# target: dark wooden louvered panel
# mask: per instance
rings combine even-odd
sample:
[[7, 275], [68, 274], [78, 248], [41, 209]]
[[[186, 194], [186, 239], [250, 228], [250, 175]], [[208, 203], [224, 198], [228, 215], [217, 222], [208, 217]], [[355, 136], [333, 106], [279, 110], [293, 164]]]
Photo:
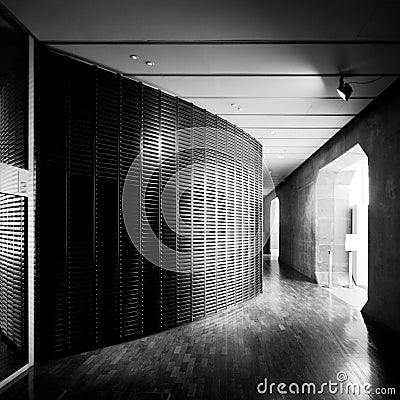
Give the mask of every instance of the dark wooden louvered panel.
[[235, 127], [235, 152], [234, 156], [235, 160], [235, 230], [236, 233], [235, 238], [235, 301], [240, 303], [243, 299], [243, 261], [244, 257], [243, 250], [243, 168], [242, 149], [239, 134], [239, 129]]
[[[142, 319], [141, 292], [140, 222], [140, 143], [142, 119], [142, 85], [131, 80], [121, 79], [121, 106], [119, 150], [119, 264], [120, 332], [120, 337], [124, 339], [138, 335], [143, 333]], [[132, 208], [133, 212], [129, 213], [130, 217], [129, 223], [135, 228], [128, 233], [125, 223], [122, 206], [124, 185], [126, 192], [127, 200]], [[137, 247], [133, 244], [129, 234], [133, 235]]]
[[226, 121], [223, 120], [217, 117], [217, 130], [216, 153], [217, 183], [216, 181], [217, 189], [217, 310], [221, 310], [227, 307], [227, 228], [227, 144]]
[[160, 266], [161, 290], [160, 294], [161, 310], [161, 318], [160, 325], [161, 329], [168, 328], [176, 326], [177, 317], [176, 308], [176, 289], [177, 284], [176, 265], [177, 261], [176, 252], [176, 220], [177, 216], [176, 207], [176, 198], [177, 194], [176, 185], [176, 145], [177, 123], [177, 99], [167, 94], [161, 93], [161, 169], [161, 175], [160, 180], [161, 184], [160, 215], [160, 242], [162, 245], [160, 249]]
[[178, 203], [177, 205], [179, 213], [178, 236], [177, 283], [177, 323], [189, 322], [192, 318], [192, 226], [192, 141], [192, 105], [188, 103], [178, 100], [178, 130], [177, 134], [178, 156], [178, 180], [177, 184], [178, 194]]
[[257, 293], [261, 293], [263, 288], [262, 287], [262, 262], [263, 240], [262, 234], [263, 230], [262, 214], [263, 210], [262, 209], [263, 189], [262, 176], [263, 164], [262, 160], [263, 156], [263, 150], [262, 145], [258, 142], [256, 142], [256, 164], [257, 168], [256, 173], [256, 189], [257, 213], [256, 217], [257, 219], [256, 223], [257, 227], [257, 246], [256, 273], [256, 283]]
[[68, 282], [68, 349], [88, 348], [95, 342], [95, 275], [93, 259], [94, 240], [93, 233], [94, 222], [93, 211], [94, 192], [93, 188], [94, 178], [94, 137], [95, 115], [95, 74], [94, 67], [71, 60], [69, 67], [69, 125], [67, 146], [68, 150], [67, 189], [67, 260]]
[[216, 147], [217, 143], [216, 124], [216, 117], [207, 112], [206, 117], [205, 144], [205, 225], [206, 229], [205, 234], [206, 245], [205, 266], [205, 309], [206, 314], [217, 312], [217, 262], [216, 258], [217, 252], [217, 219], [216, 215], [217, 197], [216, 176], [217, 166]]
[[27, 281], [26, 276], [26, 232], [25, 228], [26, 214], [26, 198], [4, 194], [0, 194], [0, 330], [19, 350], [24, 351], [27, 349], [26, 290]]
[[98, 344], [110, 343], [119, 338], [119, 306], [118, 257], [119, 207], [118, 152], [120, 105], [120, 91], [119, 76], [96, 68], [96, 107], [95, 162], [95, 274], [96, 292], [96, 340]]
[[249, 263], [250, 291], [249, 295], [252, 297], [255, 295], [255, 283], [256, 269], [254, 268], [255, 264], [256, 250], [256, 214], [255, 216], [256, 209], [255, 186], [255, 152], [251, 142], [247, 136], [246, 139], [249, 157], [248, 161], [249, 171], [249, 224], [248, 243], [250, 255]]
[[226, 253], [227, 275], [227, 306], [231, 306], [236, 303], [235, 288], [235, 253], [236, 249], [235, 236], [235, 195], [236, 181], [235, 142], [235, 127], [231, 124], [228, 123], [226, 130], [226, 197]]
[[[262, 148], [254, 139], [221, 119], [184, 101], [115, 74], [44, 52], [39, 52], [38, 86], [36, 104], [38, 137], [36, 141], [37, 163], [38, 230], [37, 235], [38, 259], [44, 266], [37, 273], [37, 297], [39, 337], [38, 344], [43, 354], [68, 352], [128, 339], [181, 324], [228, 307], [253, 296], [261, 291], [261, 255], [256, 253], [261, 246], [261, 234], [256, 227], [261, 221], [262, 172], [261, 165]], [[124, 187], [130, 192], [129, 208], [137, 211], [133, 215], [133, 231], [127, 232], [123, 211]], [[61, 84], [53, 85], [59, 76], [63, 77]], [[174, 190], [165, 191], [170, 182]], [[132, 162], [138, 157], [138, 163], [131, 168]], [[47, 213], [51, 208], [57, 215]]]
[[244, 261], [244, 293], [245, 299], [251, 298], [251, 279], [252, 269], [251, 260], [252, 256], [251, 249], [252, 240], [250, 231], [251, 227], [251, 219], [250, 215], [251, 211], [251, 197], [250, 178], [251, 170], [248, 162], [249, 152], [246, 146], [245, 139], [244, 137], [244, 152], [243, 156], [246, 161], [244, 168], [244, 200], [243, 204], [244, 226], [243, 238], [245, 258]]
[[250, 193], [249, 192], [249, 168], [247, 164], [248, 158], [247, 160], [248, 155], [246, 147], [245, 136], [243, 132], [241, 130], [237, 131], [236, 140], [239, 160], [241, 160], [241, 180], [242, 186], [241, 195], [242, 193], [241, 202], [241, 240], [242, 260], [241, 264], [242, 274], [242, 300], [247, 300], [250, 296], [250, 290], [249, 286], [250, 282], [249, 269], [249, 261], [250, 257], [249, 244], [249, 200]]
[[21, 168], [26, 168], [27, 158], [27, 153], [26, 148], [27, 144], [27, 103], [26, 99], [27, 95], [28, 80], [27, 71], [27, 62], [21, 60], [7, 77], [0, 85], [0, 162]]
[[192, 144], [193, 148], [192, 155], [192, 253], [192, 311], [193, 319], [199, 318], [205, 316], [205, 254], [205, 212], [205, 160], [205, 111], [197, 107], [193, 107], [193, 123]]
[[143, 116], [142, 173], [142, 228], [141, 232], [142, 244], [142, 259], [143, 315], [144, 333], [156, 332], [160, 327], [160, 249], [159, 245], [160, 225], [160, 112], [161, 91], [148, 87], [144, 87], [143, 92]]
[[69, 81], [69, 59], [46, 52], [38, 52], [36, 56], [35, 84], [35, 127], [36, 133], [35, 142], [36, 164], [36, 265], [41, 266], [35, 270], [35, 330], [41, 334], [35, 335], [36, 356], [46, 357], [64, 352], [68, 349], [68, 337], [67, 333], [68, 313], [67, 303], [68, 293], [66, 241], [67, 194], [66, 190], [67, 162], [67, 135], [69, 123], [68, 111]]

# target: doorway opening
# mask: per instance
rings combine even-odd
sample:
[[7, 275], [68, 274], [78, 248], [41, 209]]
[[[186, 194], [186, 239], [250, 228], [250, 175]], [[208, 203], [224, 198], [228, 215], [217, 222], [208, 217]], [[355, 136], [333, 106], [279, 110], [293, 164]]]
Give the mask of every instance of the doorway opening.
[[329, 287], [333, 294], [360, 310], [368, 300], [368, 215], [369, 193], [368, 158], [360, 145], [356, 145], [331, 163], [320, 169], [317, 180], [316, 191], [317, 214], [316, 221], [316, 275], [318, 283]]
[[279, 198], [275, 197], [270, 204], [270, 249], [271, 259], [276, 260], [279, 258], [279, 202]]

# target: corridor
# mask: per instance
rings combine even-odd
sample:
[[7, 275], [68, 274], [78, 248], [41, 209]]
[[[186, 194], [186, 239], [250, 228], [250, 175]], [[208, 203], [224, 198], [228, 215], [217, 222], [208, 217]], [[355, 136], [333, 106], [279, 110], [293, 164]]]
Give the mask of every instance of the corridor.
[[283, 399], [307, 398], [312, 399], [363, 399], [396, 398], [396, 395], [338, 394], [295, 395], [280, 394], [274, 389], [271, 394], [259, 395], [256, 390], [257, 384], [267, 378], [269, 383], [295, 383], [314, 382], [317, 387], [330, 380], [336, 382], [339, 371], [347, 376], [346, 382], [356, 384], [370, 383], [372, 390], [379, 387], [390, 388], [395, 386], [400, 370], [395, 347], [391, 347], [389, 336], [382, 342], [372, 328], [367, 329], [360, 312], [290, 268], [279, 266], [278, 262], [264, 260], [264, 287], [263, 294], [248, 302], [213, 316], [134, 341], [37, 364], [6, 391], [0, 393], [2, 399], [129, 399], [258, 399], [262, 398]]

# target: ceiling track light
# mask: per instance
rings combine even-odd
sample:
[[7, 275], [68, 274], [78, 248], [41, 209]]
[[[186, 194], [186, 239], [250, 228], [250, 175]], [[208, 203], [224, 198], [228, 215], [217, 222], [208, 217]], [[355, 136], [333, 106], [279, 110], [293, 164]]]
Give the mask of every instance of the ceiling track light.
[[370, 84], [375, 82], [379, 80], [384, 76], [382, 75], [374, 79], [367, 81], [362, 81], [360, 82], [356, 81], [348, 82], [344, 83], [344, 78], [342, 75], [339, 80], [339, 85], [337, 89], [337, 91], [341, 98], [347, 101], [350, 97], [353, 91], [351, 85], [350, 87], [350, 83], [359, 85], [366, 84]]
[[342, 75], [339, 80], [339, 85], [337, 89], [337, 92], [342, 99], [346, 101], [350, 98], [351, 95], [353, 90], [349, 83], [345, 83], [344, 81], [344, 77]]

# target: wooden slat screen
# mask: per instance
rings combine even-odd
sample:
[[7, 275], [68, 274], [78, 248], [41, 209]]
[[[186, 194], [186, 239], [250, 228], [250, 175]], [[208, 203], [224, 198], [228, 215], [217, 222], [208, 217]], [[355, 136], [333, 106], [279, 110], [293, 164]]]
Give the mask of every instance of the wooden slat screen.
[[26, 198], [7, 194], [0, 193], [0, 329], [3, 335], [21, 351], [25, 351], [27, 346], [27, 336], [25, 320], [26, 320], [26, 286], [26, 230], [25, 226], [26, 210]]
[[[57, 354], [83, 350], [134, 338], [176, 326], [228, 308], [261, 292], [261, 204], [262, 198], [261, 145], [249, 135], [218, 117], [187, 102], [145, 85], [93, 66], [41, 49], [37, 56], [36, 123], [37, 139], [36, 144], [38, 217], [37, 230], [38, 263], [37, 272], [37, 344], [42, 358]], [[125, 191], [129, 193], [129, 209], [133, 211], [130, 222], [134, 230], [126, 228], [123, 203]]]
[[[27, 348], [27, 292], [26, 237], [27, 205], [26, 198], [8, 194], [0, 193], [0, 332], [18, 349], [24, 352]], [[27, 110], [28, 82], [27, 63], [24, 57], [20, 57], [10, 72], [1, 79], [0, 90], [0, 162], [5, 164], [23, 169], [27, 168]]]

